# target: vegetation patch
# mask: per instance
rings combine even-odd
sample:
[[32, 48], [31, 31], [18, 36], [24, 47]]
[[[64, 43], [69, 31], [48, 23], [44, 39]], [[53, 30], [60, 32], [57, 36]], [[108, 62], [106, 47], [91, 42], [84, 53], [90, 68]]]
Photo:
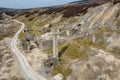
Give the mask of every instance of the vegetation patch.
[[12, 36], [14, 33], [15, 32], [9, 32], [11, 33], [1, 34], [0, 36], [0, 40], [4, 39], [3, 38]]
[[16, 27], [19, 25], [14, 24], [13, 26], [12, 22], [9, 26], [8, 24], [8, 27], [3, 27], [5, 26], [0, 27], [0, 40], [1, 40], [6, 37], [10, 37], [13, 36], [18, 29], [20, 27]]
[[23, 39], [26, 34], [27, 33], [22, 33], [24, 32], [20, 33], [19, 37], [18, 37], [21, 41]]
[[[63, 54], [59, 57], [62, 58], [64, 56], [66, 56], [71, 59], [75, 59], [79, 58], [84, 55], [86, 54], [82, 52], [81, 53], [80, 47], [74, 43], [67, 45], [67, 47], [65, 51], [63, 51], [65, 52], [60, 54]], [[61, 49], [65, 48], [66, 47], [62, 47]]]
[[68, 75], [70, 75], [72, 71], [68, 66], [67, 68], [64, 64], [60, 64], [56, 66], [55, 66], [53, 70], [52, 75], [55, 75], [59, 73], [62, 73], [65, 79]]

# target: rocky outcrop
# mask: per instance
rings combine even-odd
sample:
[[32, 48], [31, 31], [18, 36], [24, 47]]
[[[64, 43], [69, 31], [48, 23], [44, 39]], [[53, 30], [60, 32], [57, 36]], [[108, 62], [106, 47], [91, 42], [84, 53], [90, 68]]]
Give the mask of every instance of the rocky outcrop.
[[83, 61], [77, 62], [71, 65], [71, 69], [73, 70], [73, 73], [69, 76], [67, 80], [119, 80], [120, 78], [120, 74], [119, 76], [120, 72], [120, 66], [119, 68], [120, 63], [120, 60], [115, 58], [114, 56], [109, 53], [102, 51], [100, 52], [97, 53], [99, 54], [90, 57], [88, 61]]
[[23, 50], [29, 50], [30, 48], [30, 42], [25, 39], [23, 39], [23, 41], [22, 39], [20, 44]]
[[111, 37], [109, 37], [107, 41], [108, 41], [109, 44], [108, 47], [109, 48], [115, 47], [119, 47], [120, 49], [120, 42], [119, 44], [120, 39], [120, 35], [116, 33], [113, 33]]
[[32, 47], [36, 45], [32, 45], [32, 42], [35, 42], [35, 35], [31, 33], [28, 32], [23, 38], [24, 39], [22, 39], [20, 44], [23, 50], [31, 50]]

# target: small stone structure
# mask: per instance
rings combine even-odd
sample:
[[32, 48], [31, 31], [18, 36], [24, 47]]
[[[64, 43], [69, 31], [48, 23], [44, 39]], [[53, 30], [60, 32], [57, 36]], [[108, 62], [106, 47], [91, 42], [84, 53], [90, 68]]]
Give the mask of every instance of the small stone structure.
[[53, 57], [49, 57], [48, 60], [47, 59], [44, 63], [45, 66], [50, 68], [51, 67], [56, 65], [60, 63], [60, 60], [57, 58]]

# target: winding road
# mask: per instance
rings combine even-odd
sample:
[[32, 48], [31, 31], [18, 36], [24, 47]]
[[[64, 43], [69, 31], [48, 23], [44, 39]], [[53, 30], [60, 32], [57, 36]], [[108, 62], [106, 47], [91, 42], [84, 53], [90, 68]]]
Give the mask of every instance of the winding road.
[[50, 80], [52, 79], [47, 79], [41, 74], [37, 74], [32, 68], [28, 62], [23, 54], [24, 53], [21, 53], [19, 49], [18, 49], [16, 44], [17, 42], [18, 37], [22, 30], [24, 29], [25, 25], [25, 24], [19, 21], [15, 20], [12, 21], [14, 21], [22, 25], [21, 26], [21, 27], [16, 33], [12, 40], [11, 45], [11, 49], [13, 52], [18, 62], [19, 69], [21, 73], [26, 80]]

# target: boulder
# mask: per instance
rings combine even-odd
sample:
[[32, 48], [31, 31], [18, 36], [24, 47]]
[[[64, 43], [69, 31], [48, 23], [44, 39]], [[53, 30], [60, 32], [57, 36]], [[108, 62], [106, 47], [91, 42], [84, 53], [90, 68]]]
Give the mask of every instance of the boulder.
[[53, 77], [55, 80], [63, 80], [64, 76], [62, 74], [58, 74]]

